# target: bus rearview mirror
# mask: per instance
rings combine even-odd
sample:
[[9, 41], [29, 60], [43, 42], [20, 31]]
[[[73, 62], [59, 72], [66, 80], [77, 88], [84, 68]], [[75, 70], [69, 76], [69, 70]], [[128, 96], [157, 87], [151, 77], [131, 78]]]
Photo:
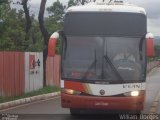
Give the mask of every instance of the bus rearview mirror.
[[59, 33], [58, 32], [54, 32], [51, 36], [48, 43], [48, 56], [53, 57], [55, 56], [56, 52], [56, 47], [57, 41], [59, 37]]
[[154, 37], [152, 33], [147, 33], [146, 37], [146, 41], [147, 53], [147, 57], [153, 57], [155, 55], [154, 44]]

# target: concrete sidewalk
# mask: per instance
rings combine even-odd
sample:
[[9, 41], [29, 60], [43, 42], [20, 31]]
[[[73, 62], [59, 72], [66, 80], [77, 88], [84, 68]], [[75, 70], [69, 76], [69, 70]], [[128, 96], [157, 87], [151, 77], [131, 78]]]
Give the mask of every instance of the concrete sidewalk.
[[29, 103], [38, 101], [42, 100], [46, 100], [60, 95], [60, 92], [53, 92], [55, 93], [51, 93], [39, 95], [31, 97], [20, 99], [8, 102], [2, 103], [0, 103], [0, 110], [1, 110], [13, 107], [24, 104], [28, 104]]

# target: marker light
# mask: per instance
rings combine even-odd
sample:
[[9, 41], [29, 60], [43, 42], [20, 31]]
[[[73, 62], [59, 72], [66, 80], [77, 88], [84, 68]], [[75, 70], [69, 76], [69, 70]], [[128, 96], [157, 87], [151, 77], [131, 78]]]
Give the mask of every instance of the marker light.
[[139, 95], [139, 91], [132, 91], [131, 94], [131, 96], [138, 96]]

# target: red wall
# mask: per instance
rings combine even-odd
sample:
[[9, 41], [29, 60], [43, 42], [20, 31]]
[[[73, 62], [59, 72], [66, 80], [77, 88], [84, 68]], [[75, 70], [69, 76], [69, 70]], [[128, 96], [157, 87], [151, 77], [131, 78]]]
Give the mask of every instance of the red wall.
[[46, 83], [47, 85], [56, 86], [60, 86], [60, 56], [58, 55], [53, 56], [55, 57], [48, 57], [46, 63]]
[[0, 52], [0, 96], [15, 96], [22, 95], [24, 92], [24, 83], [25, 79], [24, 62], [24, 52]]

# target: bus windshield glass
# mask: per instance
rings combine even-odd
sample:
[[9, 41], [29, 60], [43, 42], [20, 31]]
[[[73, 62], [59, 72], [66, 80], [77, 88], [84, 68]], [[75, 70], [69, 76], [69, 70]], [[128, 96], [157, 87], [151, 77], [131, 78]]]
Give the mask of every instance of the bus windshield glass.
[[[129, 32], [129, 30], [120, 30], [123, 28], [119, 28], [119, 31], [114, 29], [110, 30], [107, 28], [101, 27], [106, 30], [102, 32], [100, 28], [95, 30], [87, 27], [85, 32], [81, 29], [84, 29], [83, 26], [84, 23], [79, 20], [79, 24], [75, 26], [68, 26], [68, 20], [64, 27], [66, 39], [63, 43], [62, 62], [62, 79], [67, 79], [76, 81], [90, 81], [117, 82], [129, 82], [145, 80], [145, 74], [146, 76], [145, 67], [146, 62], [145, 59], [145, 43], [144, 36], [146, 32], [145, 24], [137, 26], [140, 29], [145, 29], [140, 33], [135, 30], [132, 30]], [[130, 23], [129, 25], [125, 20], [123, 24], [127, 24], [134, 29], [134, 25]], [[87, 22], [87, 26], [93, 26], [93, 23]], [[137, 15], [142, 19], [141, 21], [145, 22], [144, 16], [141, 17]], [[102, 21], [98, 25], [102, 26]], [[121, 17], [116, 21], [118, 22], [122, 17], [118, 16]], [[125, 14], [127, 19], [128, 19], [127, 14]], [[78, 26], [78, 29], [73, 28]], [[88, 21], [93, 19], [89, 18]], [[137, 25], [139, 22], [134, 23]], [[120, 24], [119, 27], [123, 27]], [[115, 17], [113, 14], [113, 18]], [[74, 21], [72, 21], [74, 25]], [[131, 33], [131, 31], [135, 33]]]

